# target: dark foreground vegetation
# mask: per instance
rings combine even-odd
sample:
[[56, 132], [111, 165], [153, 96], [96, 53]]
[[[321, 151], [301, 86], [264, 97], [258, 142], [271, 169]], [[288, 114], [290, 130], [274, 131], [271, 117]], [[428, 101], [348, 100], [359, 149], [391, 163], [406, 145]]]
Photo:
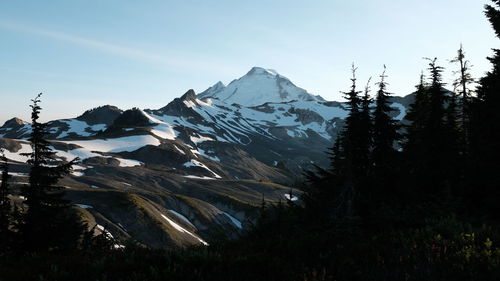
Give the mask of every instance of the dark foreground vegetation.
[[[307, 180], [302, 187], [304, 191], [300, 201], [262, 207], [261, 215], [253, 228], [236, 240], [224, 241], [211, 241], [210, 246], [171, 250], [150, 249], [130, 241], [114, 241], [104, 233], [97, 236], [78, 220], [60, 191], [52, 186], [71, 169], [72, 162], [58, 166], [47, 166], [53, 156], [44, 137], [44, 125], [37, 122], [40, 110], [38, 97], [33, 102], [33, 123], [31, 165], [30, 184], [23, 193], [27, 200], [22, 207], [12, 205], [8, 197], [8, 164], [4, 162], [0, 195], [0, 280], [350, 280], [500, 280], [500, 50], [495, 50], [491, 59], [493, 69], [478, 81], [469, 75], [469, 64], [461, 47], [453, 62], [456, 67], [457, 79], [453, 85], [454, 91], [447, 91], [441, 79], [442, 68], [435, 59], [430, 59], [428, 73], [420, 78], [415, 95], [415, 99], [402, 125], [392, 119], [385, 70], [377, 83], [373, 108], [369, 86], [363, 91], [357, 91], [355, 70], [353, 66], [352, 87], [345, 94], [350, 112], [343, 131], [326, 157], [331, 158], [331, 167], [305, 172]], [[493, 4], [486, 7], [486, 15], [500, 38], [500, 0], [493, 0]], [[126, 247], [116, 247], [120, 242]]]

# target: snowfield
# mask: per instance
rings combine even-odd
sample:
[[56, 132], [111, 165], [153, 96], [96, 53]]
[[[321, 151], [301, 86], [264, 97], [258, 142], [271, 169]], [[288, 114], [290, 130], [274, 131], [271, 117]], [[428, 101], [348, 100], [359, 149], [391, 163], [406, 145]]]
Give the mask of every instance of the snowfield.
[[[76, 134], [80, 136], [90, 136], [94, 134], [93, 132], [95, 132], [103, 130], [107, 127], [105, 124], [99, 124], [91, 126], [88, 124], [86, 122], [74, 119], [66, 119], [64, 120], [58, 120], [69, 126], [69, 129], [62, 132], [57, 138], [62, 138], [66, 137], [72, 133]], [[57, 131], [57, 127], [53, 128], [52, 129], [52, 133], [53, 132]]]
[[21, 149], [16, 152], [12, 152], [6, 149], [4, 151], [6, 157], [10, 160], [20, 162], [25, 162], [29, 159], [28, 158], [27, 156], [20, 155], [23, 153], [31, 153], [32, 151], [31, 147], [29, 144], [21, 143]]
[[156, 138], [152, 136], [148, 135], [140, 135], [136, 136], [130, 136], [118, 138], [106, 139], [85, 140], [81, 141], [61, 141], [68, 144], [73, 144], [77, 145], [90, 152], [96, 151], [99, 152], [109, 152], [113, 153], [122, 152], [131, 152], [136, 150], [147, 145], [151, 145], [156, 146], [160, 145], [160, 141]]

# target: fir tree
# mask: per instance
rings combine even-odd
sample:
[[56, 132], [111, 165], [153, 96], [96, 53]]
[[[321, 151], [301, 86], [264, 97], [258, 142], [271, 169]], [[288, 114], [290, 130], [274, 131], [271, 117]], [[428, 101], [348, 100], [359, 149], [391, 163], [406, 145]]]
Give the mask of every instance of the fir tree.
[[335, 209], [334, 213], [338, 216], [351, 216], [355, 214], [362, 215], [365, 211], [365, 204], [369, 197], [368, 180], [370, 164], [369, 155], [371, 140], [371, 135], [370, 133], [371, 125], [369, 87], [365, 89], [364, 97], [360, 98], [361, 92], [357, 90], [356, 83], [356, 69], [353, 64], [352, 69], [351, 88], [349, 92], [344, 92], [344, 96], [349, 110], [348, 116], [346, 117], [344, 127], [337, 142], [338, 146], [334, 148], [336, 154], [336, 168]]
[[364, 94], [361, 100], [360, 125], [360, 144], [362, 151], [361, 155], [364, 157], [361, 161], [365, 163], [360, 164], [365, 167], [366, 171], [368, 171], [371, 169], [370, 158], [370, 153], [373, 141], [372, 136], [373, 122], [371, 114], [371, 104], [372, 100], [370, 96], [370, 90], [371, 77], [370, 77], [365, 87]]
[[338, 187], [338, 191], [336, 195], [335, 212], [335, 216], [352, 216], [354, 213], [354, 208], [355, 198], [358, 192], [357, 188], [361, 182], [362, 176], [366, 170], [363, 152], [365, 148], [360, 145], [363, 140], [362, 134], [359, 133], [361, 129], [361, 100], [359, 96], [361, 92], [357, 90], [356, 81], [356, 69], [353, 63], [351, 70], [352, 74], [350, 91], [344, 93], [344, 98], [349, 109], [349, 113], [345, 120], [345, 125], [341, 134], [339, 143], [342, 147], [338, 149], [341, 154], [342, 161], [339, 167], [337, 167], [339, 176]]
[[324, 169], [314, 164], [314, 170], [305, 171], [304, 176], [306, 183], [303, 194], [301, 198], [305, 205], [305, 209], [308, 214], [316, 219], [329, 219], [335, 215], [335, 202], [336, 197], [339, 193], [339, 187], [342, 181], [341, 167], [343, 166], [343, 154], [341, 150], [341, 140], [340, 135], [337, 135], [336, 141], [328, 153], [330, 156], [330, 169]]
[[413, 103], [409, 105], [408, 111], [404, 118], [407, 125], [405, 127], [406, 131], [404, 148], [405, 152], [412, 152], [418, 148], [419, 146], [417, 142], [422, 139], [423, 132], [427, 118], [427, 114], [428, 94], [427, 90], [428, 86], [425, 81], [425, 77], [423, 73], [421, 73], [418, 85], [416, 85], [416, 91], [414, 94], [414, 99]]
[[23, 191], [28, 208], [24, 216], [24, 221], [20, 228], [24, 245], [27, 250], [46, 250], [53, 249], [74, 248], [83, 229], [80, 221], [71, 215], [71, 209], [68, 201], [62, 198], [64, 195], [63, 188], [55, 186], [59, 179], [68, 174], [71, 170], [72, 166], [78, 159], [74, 159], [68, 163], [54, 166], [55, 154], [50, 148], [50, 144], [45, 138], [47, 134], [47, 124], [43, 124], [38, 121], [41, 108], [39, 104], [41, 95], [40, 93], [36, 98], [32, 100], [32, 113], [31, 117], [32, 121], [32, 132], [29, 140], [31, 144], [32, 152], [23, 154], [30, 158], [27, 162], [31, 168], [29, 179], [29, 185]]
[[10, 231], [12, 220], [12, 208], [10, 200], [8, 197], [9, 193], [9, 184], [8, 182], [11, 176], [9, 174], [9, 168], [7, 159], [2, 148], [0, 148], [0, 169], [2, 173], [1, 177], [0, 192], [0, 252], [3, 252], [9, 245], [11, 238], [11, 229]]
[[414, 101], [410, 105], [404, 120], [405, 126], [405, 130], [403, 146], [404, 170], [405, 183], [407, 195], [406, 198], [413, 201], [417, 198], [415, 195], [420, 194], [416, 189], [424, 183], [424, 175], [426, 167], [425, 159], [421, 156], [425, 154], [425, 149], [423, 143], [425, 129], [428, 117], [428, 105], [429, 101], [428, 94], [428, 86], [425, 81], [425, 75], [422, 73], [414, 95]]
[[401, 139], [398, 131], [400, 126], [396, 123], [398, 122], [392, 118], [390, 114], [394, 109], [390, 105], [390, 95], [387, 91], [386, 74], [386, 68], [384, 65], [384, 70], [381, 76], [381, 80], [378, 84], [378, 89], [375, 100], [373, 135], [373, 148], [372, 155], [374, 184], [377, 190], [378, 198], [393, 196], [395, 184], [395, 179], [399, 165], [398, 156], [398, 152], [396, 148], [397, 141]]
[[359, 140], [357, 144], [358, 148], [358, 155], [356, 158], [357, 164], [360, 168], [360, 170], [356, 177], [359, 177], [356, 184], [357, 195], [356, 202], [356, 210], [358, 214], [364, 216], [373, 210], [373, 199], [374, 193], [373, 184], [371, 184], [372, 176], [372, 167], [371, 152], [373, 140], [372, 137], [372, 133], [373, 125], [371, 104], [372, 100], [370, 96], [370, 90], [371, 76], [367, 82], [363, 95], [360, 102], [359, 124], [356, 130], [356, 134], [358, 134]]
[[341, 134], [342, 151], [344, 155], [344, 167], [340, 167], [342, 170], [348, 181], [355, 181], [366, 172], [365, 160], [366, 156], [365, 133], [366, 126], [363, 126], [362, 111], [362, 100], [359, 96], [361, 92], [356, 89], [356, 69], [353, 64], [352, 68], [351, 89], [349, 92], [344, 92], [344, 97], [347, 101], [346, 103], [349, 109], [349, 113], [345, 120], [345, 126]]
[[[349, 112], [343, 127], [330, 151], [331, 168], [327, 170], [316, 167], [316, 172], [306, 172], [306, 178], [309, 183], [303, 198], [309, 211], [316, 214], [326, 213], [328, 217], [337, 217], [352, 216], [359, 209], [362, 204], [360, 199], [361, 189], [366, 182], [367, 177], [369, 142], [369, 124], [371, 121], [369, 114], [369, 104], [368, 87], [365, 93], [365, 99], [360, 98], [360, 91], [357, 90], [356, 83], [356, 69], [353, 64], [351, 71], [352, 73], [350, 92], [343, 92]], [[364, 118], [362, 114], [368, 114]]]
[[406, 141], [404, 146], [409, 178], [408, 183], [412, 184], [415, 192], [424, 195], [423, 199], [431, 198], [437, 201], [441, 200], [444, 195], [451, 195], [453, 186], [453, 177], [457, 174], [454, 168], [457, 163], [456, 128], [456, 108], [453, 96], [449, 96], [444, 88], [442, 77], [443, 67], [436, 65], [436, 58], [429, 61], [430, 82], [428, 86], [424, 86], [423, 81], [419, 84], [414, 103], [406, 118], [411, 122], [407, 130]]
[[331, 149], [330, 155], [331, 167], [330, 173], [335, 177], [339, 177], [341, 174], [341, 168], [343, 164], [343, 157], [342, 159], [343, 154], [342, 147], [343, 147], [341, 141], [342, 139], [339, 133], [336, 138], [335, 142], [332, 148]]
[[423, 157], [425, 166], [423, 172], [424, 181], [420, 188], [427, 196], [441, 196], [445, 188], [445, 182], [446, 174], [443, 170], [446, 166], [445, 156], [447, 148], [446, 137], [447, 132], [445, 122], [446, 109], [445, 108], [446, 97], [442, 77], [443, 67], [436, 65], [436, 58], [429, 61], [430, 83], [428, 90], [428, 118], [422, 136], [423, 154], [419, 157]]
[[[500, 110], [498, 110], [500, 103], [500, 49], [493, 49], [494, 55], [488, 58], [492, 65], [492, 69], [482, 78], [480, 79], [477, 91], [477, 96], [471, 104], [471, 133], [470, 142], [471, 163], [473, 163], [470, 173], [472, 177], [469, 183], [467, 196], [466, 197], [471, 205], [469, 209], [476, 210], [481, 210], [490, 217], [500, 219], [500, 206], [498, 203], [500, 199], [500, 174], [498, 171], [500, 155]], [[493, 0], [493, 5], [486, 5], [486, 15], [490, 22], [498, 38], [500, 38], [500, 0]]]
[[460, 127], [462, 131], [461, 138], [462, 147], [461, 148], [463, 154], [467, 153], [466, 148], [467, 148], [470, 128], [470, 104], [472, 96], [472, 91], [470, 88], [475, 81], [472, 76], [470, 72], [470, 68], [471, 66], [469, 61], [465, 59], [465, 53], [461, 44], [457, 52], [457, 56], [451, 60], [451, 63], [459, 64], [459, 70], [454, 72], [454, 74], [458, 74], [458, 76], [453, 82], [454, 90], [457, 94], [460, 102], [457, 104], [460, 108]]

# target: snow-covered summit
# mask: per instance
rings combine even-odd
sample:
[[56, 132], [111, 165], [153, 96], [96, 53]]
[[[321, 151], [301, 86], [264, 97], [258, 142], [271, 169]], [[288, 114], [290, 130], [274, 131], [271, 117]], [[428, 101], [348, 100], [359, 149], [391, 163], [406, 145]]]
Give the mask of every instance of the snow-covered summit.
[[245, 106], [256, 106], [271, 102], [274, 103], [288, 102], [293, 100], [304, 101], [324, 101], [321, 97], [312, 95], [305, 90], [296, 86], [287, 78], [281, 75], [277, 71], [270, 69], [266, 69], [259, 67], [253, 67], [247, 74], [236, 80], [233, 80], [229, 85], [225, 86], [220, 82], [211, 87], [197, 96], [200, 98], [214, 98], [230, 104], [234, 103]]

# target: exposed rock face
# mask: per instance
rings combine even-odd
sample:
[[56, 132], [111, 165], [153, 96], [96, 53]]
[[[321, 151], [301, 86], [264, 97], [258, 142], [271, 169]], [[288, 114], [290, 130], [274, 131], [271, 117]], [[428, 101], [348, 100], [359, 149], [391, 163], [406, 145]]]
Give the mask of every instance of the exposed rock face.
[[134, 109], [127, 110], [117, 117], [112, 124], [107, 130], [112, 130], [120, 128], [146, 127], [152, 125], [151, 120], [147, 118], [141, 110], [136, 108], [132, 108]]
[[27, 124], [28, 123], [16, 117], [15, 117], [11, 119], [7, 121], [6, 121], [2, 127], [10, 127], [12, 128], [21, 126], [25, 124]]
[[295, 119], [303, 124], [308, 124], [313, 122], [320, 123], [324, 122], [325, 120], [317, 113], [313, 111], [306, 109], [296, 109], [292, 108], [289, 112], [292, 114], [296, 114], [297, 115], [297, 119]]
[[102, 124], [111, 125], [116, 118], [121, 115], [123, 111], [115, 106], [109, 105], [105, 105], [89, 110], [85, 111], [83, 114], [76, 118], [77, 119], [85, 122], [90, 125]]
[[196, 113], [193, 108], [198, 105], [197, 101], [197, 97], [194, 91], [191, 89], [184, 94], [184, 95], [179, 98], [174, 99], [174, 100], [164, 107], [154, 112], [159, 114], [172, 116], [185, 117], [197, 118], [199, 117]]

